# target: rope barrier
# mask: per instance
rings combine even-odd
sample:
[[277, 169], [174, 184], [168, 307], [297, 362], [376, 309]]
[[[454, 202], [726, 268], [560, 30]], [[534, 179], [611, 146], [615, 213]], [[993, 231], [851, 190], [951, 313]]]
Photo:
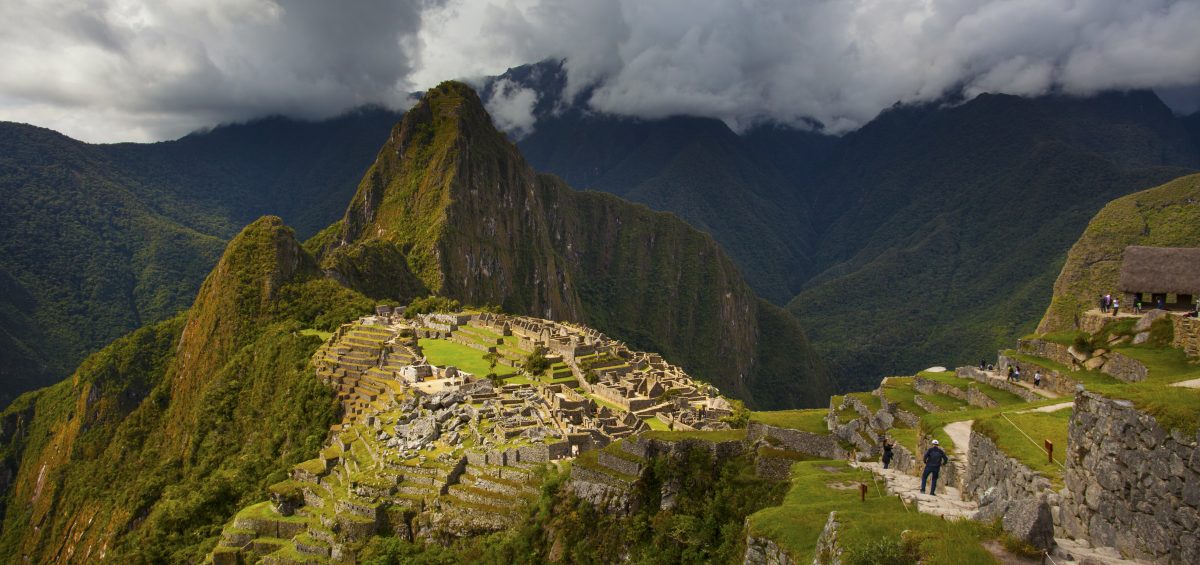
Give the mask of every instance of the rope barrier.
[[1045, 559], [1049, 560], [1052, 565], [1058, 565], [1056, 561], [1051, 557], [1047, 550], [1043, 550], [1043, 554], [1045, 558]]
[[[1039, 445], [1036, 441], [1023, 430], [1008, 418], [1007, 414], [1003, 412], [999, 414], [1018, 431], [1039, 449], [1044, 451], [1043, 447]], [[1050, 459], [1056, 464], [1065, 470], [1065, 465], [1057, 460]]]

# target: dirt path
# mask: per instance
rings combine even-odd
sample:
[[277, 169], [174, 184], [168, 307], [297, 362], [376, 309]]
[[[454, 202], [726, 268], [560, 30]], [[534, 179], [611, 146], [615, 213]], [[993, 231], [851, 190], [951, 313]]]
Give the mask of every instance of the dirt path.
[[1194, 379], [1173, 383], [1169, 386], [1191, 388], [1195, 389], [1200, 387], [1200, 378]]
[[1015, 412], [1018, 413], [1023, 413], [1036, 412], [1049, 413], [1068, 408], [1073, 407], [1074, 403], [1072, 402], [1061, 403]]
[[973, 424], [973, 420], [963, 420], [965, 421], [953, 422], [945, 426], [944, 430], [950, 438], [954, 445], [955, 460], [961, 464], [962, 470], [965, 472], [968, 459], [970, 437]]

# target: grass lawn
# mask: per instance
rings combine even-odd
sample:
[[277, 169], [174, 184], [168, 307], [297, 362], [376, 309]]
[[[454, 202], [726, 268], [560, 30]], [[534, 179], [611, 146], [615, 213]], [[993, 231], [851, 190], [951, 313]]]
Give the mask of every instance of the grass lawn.
[[1007, 391], [995, 387], [988, 384], [976, 382], [975, 385], [984, 395], [995, 401], [1002, 406], [1011, 406], [1025, 403], [1026, 402], [1022, 397]]
[[969, 384], [976, 382], [969, 379], [958, 377], [955, 373], [950, 371], [942, 372], [932, 372], [922, 371], [916, 376], [929, 380], [950, 385], [961, 390], [965, 391]]
[[801, 410], [787, 410], [763, 412], [751, 412], [751, 421], [782, 428], [794, 429], [819, 434], [829, 434], [825, 419], [828, 413], [827, 409], [805, 409]]
[[306, 336], [315, 336], [319, 338], [323, 341], [328, 341], [332, 337], [333, 333], [310, 328], [302, 329], [299, 333]]
[[952, 397], [941, 394], [934, 394], [932, 395], [922, 394], [921, 397], [932, 404], [948, 412], [961, 410], [969, 406], [964, 402]]
[[[993, 440], [1001, 450], [1037, 472], [1050, 479], [1057, 489], [1063, 486], [1062, 467], [1049, 462], [1042, 445], [1043, 440], [1048, 439], [1054, 444], [1054, 459], [1062, 464], [1067, 444], [1068, 425], [1072, 409], [1064, 409], [1047, 413], [1010, 413], [977, 420], [972, 429], [983, 434]], [[1033, 438], [1034, 442], [1022, 435], [1021, 431]]]
[[721, 441], [744, 440], [746, 436], [746, 429], [731, 429], [729, 430], [699, 431], [652, 431], [641, 434], [641, 437], [648, 439], [658, 439], [667, 441], [689, 439], [693, 439], [717, 442]]
[[[902, 531], [920, 532], [919, 551], [923, 563], [975, 565], [996, 563], [980, 543], [997, 535], [987, 526], [969, 520], [949, 521], [908, 509], [895, 497], [881, 493], [875, 488], [869, 471], [853, 469], [842, 461], [799, 461], [792, 466], [791, 486], [781, 505], [764, 509], [752, 514], [747, 521], [750, 535], [772, 539], [787, 551], [796, 563], [808, 563], [813, 561], [816, 542], [832, 510], [838, 512], [839, 527], [838, 542], [845, 550], [843, 562], [873, 562], [865, 552], [865, 548], [885, 538], [898, 542]], [[866, 502], [859, 499], [858, 482], [869, 486]]]
[[[914, 378], [908, 377], [889, 377], [887, 381], [883, 386], [883, 392], [888, 401], [897, 405], [899, 409], [909, 412], [917, 416], [925, 415], [928, 412], [916, 404], [914, 399], [917, 393], [910, 387]], [[898, 421], [896, 425], [901, 425]]]
[[1189, 363], [1183, 351], [1172, 348], [1160, 348], [1141, 346], [1123, 346], [1114, 350], [1144, 363], [1150, 372], [1144, 382], [1126, 383], [1109, 375], [1094, 371], [1071, 371], [1062, 365], [1045, 359], [1009, 352], [1013, 358], [1058, 370], [1084, 385], [1087, 390], [1112, 398], [1129, 400], [1139, 410], [1155, 417], [1159, 424], [1167, 429], [1177, 429], [1188, 435], [1195, 433], [1200, 425], [1200, 390], [1166, 386], [1171, 383], [1200, 377], [1200, 365]]
[[603, 399], [588, 392], [585, 396], [595, 401], [598, 405], [608, 407], [613, 410], [620, 412], [626, 412], [627, 410], [618, 405]]
[[437, 366], [452, 366], [480, 377], [484, 376], [493, 371], [499, 376], [512, 375], [518, 370], [498, 363], [493, 370], [487, 361], [483, 359], [484, 352], [456, 343], [439, 339], [420, 339], [419, 344], [429, 362]]
[[655, 417], [652, 418], [648, 418], [643, 420], [649, 427], [653, 431], [669, 431], [669, 425]]

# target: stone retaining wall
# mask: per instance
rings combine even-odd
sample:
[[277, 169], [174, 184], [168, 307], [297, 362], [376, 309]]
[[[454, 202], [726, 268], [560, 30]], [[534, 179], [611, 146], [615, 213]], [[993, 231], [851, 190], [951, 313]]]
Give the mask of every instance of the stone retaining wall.
[[757, 422], [749, 422], [747, 430], [747, 439], [752, 442], [762, 438], [770, 438], [786, 449], [818, 457], [830, 459], [844, 459], [847, 455], [831, 434], [816, 434], [803, 431], [772, 426]]
[[1081, 392], [1075, 396], [1075, 407], [1070, 423], [1065, 477], [1066, 487], [1061, 514], [1063, 527], [1075, 537], [1088, 538], [1093, 545], [1112, 546], [1129, 555], [1162, 563], [1200, 563], [1200, 452], [1197, 448], [1200, 434], [1164, 430], [1153, 417], [1138, 411], [1127, 401], [1108, 399], [1093, 393]]
[[1025, 340], [1023, 339], [1018, 341], [1018, 346], [1017, 351], [1024, 354], [1047, 359], [1061, 364], [1068, 367], [1075, 363], [1075, 359], [1069, 351], [1069, 347], [1064, 345], [1040, 339], [1035, 339]]
[[919, 377], [913, 379], [912, 388], [919, 393], [931, 395], [938, 394], [949, 396], [964, 401], [968, 401], [967, 394], [964, 390], [948, 384]]
[[934, 413], [943, 412], [942, 408], [936, 405], [919, 395], [914, 395], [914, 403], [923, 409], [930, 413]]
[[992, 378], [988, 376], [985, 372], [973, 367], [961, 367], [956, 370], [957, 376], [974, 380], [987, 385], [1016, 395], [1028, 402], [1040, 401], [1043, 397], [1030, 390], [1015, 384], [1005, 381]]
[[1200, 319], [1177, 316], [1172, 316], [1173, 328], [1173, 333], [1172, 346], [1184, 350], [1192, 359], [1200, 357]]
[[908, 448], [892, 439], [893, 458], [888, 467], [912, 475], [919, 475], [924, 465], [918, 465], [918, 459]]
[[1051, 490], [1051, 484], [1049, 480], [1000, 450], [990, 438], [980, 433], [972, 433], [969, 445], [969, 463], [964, 483], [966, 496], [978, 502], [987, 490], [991, 489], [993, 497], [1000, 499], [1012, 499], [1037, 498], [1043, 493]]
[[1118, 352], [1113, 351], [1107, 354], [1108, 358], [1101, 369], [1101, 371], [1114, 377], [1126, 382], [1135, 382], [1143, 380], [1148, 376], [1148, 369], [1145, 365], [1138, 361]]
[[1009, 365], [1020, 368], [1023, 379], [1027, 377], [1031, 379], [1035, 371], [1040, 370], [1042, 374], [1042, 388], [1061, 395], [1073, 395], [1076, 387], [1079, 383], [1065, 374], [1053, 369], [1011, 358], [1001, 353], [998, 357], [997, 371], [1002, 374], [1006, 374]]
[[974, 385], [970, 385], [967, 390], [967, 401], [969, 405], [985, 408], [991, 408], [999, 406], [998, 402], [997, 402], [985, 394]]

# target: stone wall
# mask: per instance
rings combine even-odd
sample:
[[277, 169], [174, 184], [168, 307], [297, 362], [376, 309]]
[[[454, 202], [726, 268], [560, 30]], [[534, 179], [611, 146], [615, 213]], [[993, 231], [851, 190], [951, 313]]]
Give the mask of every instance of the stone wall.
[[1070, 353], [1067, 346], [1045, 340], [1037, 339], [1023, 340], [1018, 340], [1018, 352], [1029, 355], [1044, 358], [1061, 364], [1070, 368], [1076, 359]]
[[918, 458], [909, 450], [904, 446], [893, 439], [891, 441], [893, 449], [893, 458], [888, 467], [912, 475], [919, 475], [923, 465], [918, 466]]
[[1189, 357], [1194, 359], [1200, 356], [1200, 319], [1177, 316], [1173, 316], [1173, 335], [1172, 346], [1183, 350], [1187, 353]]
[[831, 434], [818, 434], [797, 430], [771, 426], [758, 422], [749, 422], [747, 430], [747, 439], [751, 442], [764, 438], [769, 438], [773, 440], [781, 447], [788, 450], [828, 459], [844, 459], [847, 455]]
[[956, 375], [963, 378], [968, 378], [1016, 395], [1028, 402], [1034, 402], [1042, 399], [1043, 397], [1028, 389], [1009, 382], [992, 378], [988, 376], [985, 372], [973, 367], [961, 367], [956, 370]]
[[1001, 499], [1037, 498], [1044, 492], [1051, 491], [1051, 484], [1049, 480], [1000, 450], [991, 439], [980, 433], [972, 433], [969, 446], [969, 463], [964, 483], [965, 495], [978, 502], [987, 490], [992, 489], [992, 496]]
[[1076, 387], [1079, 383], [1067, 375], [1056, 370], [1029, 363], [1000, 354], [998, 358], [997, 372], [1005, 375], [1009, 366], [1019, 367], [1023, 378], [1031, 379], [1034, 372], [1040, 370], [1042, 374], [1042, 388], [1061, 395], [1073, 395]]
[[1108, 359], [1104, 364], [1100, 371], [1126, 382], [1135, 382], [1143, 380], [1148, 376], [1148, 369], [1144, 364], [1116, 351], [1107, 353]]
[[790, 556], [771, 539], [755, 537], [748, 535], [746, 539], [746, 551], [743, 558], [744, 565], [792, 565], [796, 563]]
[[931, 395], [938, 394], [952, 397], [963, 401], [967, 401], [967, 395], [965, 391], [957, 387], [948, 384], [919, 377], [913, 379], [912, 388], [919, 393]]
[[920, 395], [914, 395], [914, 403], [923, 409], [930, 413], [936, 413], [941, 412], [944, 410], [935, 404], [927, 400]]
[[1126, 554], [1163, 563], [1200, 563], [1200, 453], [1197, 447], [1200, 434], [1164, 430], [1153, 417], [1137, 411], [1128, 401], [1108, 399], [1092, 393], [1080, 392], [1075, 397], [1075, 409], [1070, 423], [1065, 478], [1066, 487], [1061, 514], [1062, 526], [1075, 538], [1088, 538], [1093, 545], [1112, 546]]
[[967, 401], [969, 405], [985, 408], [990, 408], [999, 406], [998, 402], [997, 402], [985, 394], [975, 386], [972, 385], [967, 388]]

